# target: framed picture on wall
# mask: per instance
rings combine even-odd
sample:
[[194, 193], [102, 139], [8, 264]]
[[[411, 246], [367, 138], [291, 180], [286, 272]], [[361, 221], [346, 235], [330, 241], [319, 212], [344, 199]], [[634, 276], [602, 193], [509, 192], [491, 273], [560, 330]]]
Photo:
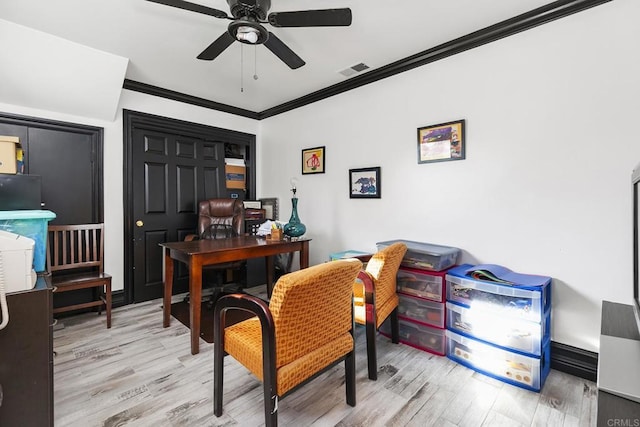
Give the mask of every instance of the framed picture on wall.
[[265, 211], [265, 218], [273, 221], [278, 220], [278, 198], [263, 198], [260, 199], [262, 207]]
[[302, 174], [314, 174], [325, 173], [325, 147], [323, 146], [321, 147], [316, 147], [302, 150]]
[[422, 127], [417, 129], [417, 141], [418, 163], [425, 163], [455, 160], [461, 160], [465, 158], [465, 119], [455, 121]]
[[350, 198], [381, 198], [381, 167], [369, 167], [371, 168], [349, 169], [349, 180]]

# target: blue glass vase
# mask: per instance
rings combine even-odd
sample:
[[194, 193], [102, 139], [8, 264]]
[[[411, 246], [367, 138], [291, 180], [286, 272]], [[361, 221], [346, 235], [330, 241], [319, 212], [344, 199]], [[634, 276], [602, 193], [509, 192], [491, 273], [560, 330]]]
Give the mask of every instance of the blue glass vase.
[[303, 235], [306, 231], [306, 227], [300, 220], [298, 215], [297, 208], [298, 198], [293, 196], [292, 200], [292, 213], [288, 223], [284, 227], [284, 234], [292, 238], [297, 238]]

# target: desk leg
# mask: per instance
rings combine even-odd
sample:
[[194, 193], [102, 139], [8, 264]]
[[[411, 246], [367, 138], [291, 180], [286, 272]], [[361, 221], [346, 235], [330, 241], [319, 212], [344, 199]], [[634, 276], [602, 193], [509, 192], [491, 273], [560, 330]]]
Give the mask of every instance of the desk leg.
[[173, 283], [174, 263], [173, 259], [170, 256], [170, 251], [167, 247], [164, 250], [164, 283], [163, 306], [163, 327], [170, 327], [171, 308], [172, 288]]
[[309, 267], [309, 241], [307, 240], [308, 241], [303, 241], [300, 250], [299, 257], [300, 269], [304, 269]]
[[190, 321], [191, 343], [191, 353], [194, 355], [199, 353], [199, 342], [200, 334], [201, 312], [202, 282], [202, 263], [198, 256], [192, 256], [189, 265], [190, 272], [189, 287], [190, 297], [189, 301], [190, 307]]

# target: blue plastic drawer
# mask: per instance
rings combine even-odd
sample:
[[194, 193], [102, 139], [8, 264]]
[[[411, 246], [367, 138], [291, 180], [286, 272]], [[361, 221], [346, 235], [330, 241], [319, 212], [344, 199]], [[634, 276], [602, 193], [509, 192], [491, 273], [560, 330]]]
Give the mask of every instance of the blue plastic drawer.
[[477, 340], [458, 334], [448, 329], [446, 333], [447, 343], [447, 357], [459, 363], [484, 374], [500, 380], [504, 382], [537, 392], [541, 390], [550, 370], [550, 344], [546, 343], [540, 357], [532, 357], [505, 350]]
[[524, 320], [505, 319], [504, 317], [489, 311], [468, 308], [451, 302], [446, 302], [446, 310], [447, 328], [463, 335], [477, 338], [503, 347], [537, 356], [541, 356], [543, 349], [543, 343], [549, 342], [551, 318], [549, 310], [543, 317], [541, 323]]
[[434, 272], [400, 267], [397, 274], [397, 291], [403, 293], [439, 302], [445, 301], [445, 278], [446, 272]]
[[427, 243], [404, 240], [393, 240], [376, 243], [379, 250], [398, 242], [404, 243], [407, 247], [407, 251], [402, 261], [401, 265], [407, 267], [425, 270], [440, 271], [449, 268], [455, 264], [461, 249], [451, 247], [431, 244]]
[[[400, 319], [399, 322], [399, 334], [400, 342], [425, 351], [444, 356], [446, 351], [445, 333], [446, 329], [440, 329]], [[379, 330], [381, 334], [391, 338], [390, 319], [387, 319], [381, 326]]]
[[446, 293], [447, 301], [452, 301], [468, 307], [480, 309], [484, 311], [491, 311], [505, 315], [535, 322], [541, 322], [544, 315], [549, 309], [551, 305], [551, 279], [544, 286], [534, 287], [517, 286], [478, 280], [466, 277], [461, 277], [452, 273], [460, 267], [449, 271], [446, 277]]
[[407, 295], [399, 294], [399, 302], [398, 311], [399, 317], [408, 320], [414, 321], [436, 327], [441, 328], [445, 328], [445, 304], [414, 297]]

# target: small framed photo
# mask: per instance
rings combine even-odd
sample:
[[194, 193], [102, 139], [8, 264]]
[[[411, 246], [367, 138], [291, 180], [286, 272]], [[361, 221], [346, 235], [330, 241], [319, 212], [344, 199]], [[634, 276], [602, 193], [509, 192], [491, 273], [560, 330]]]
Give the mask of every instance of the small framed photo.
[[325, 173], [325, 147], [323, 146], [321, 147], [316, 147], [302, 150], [302, 174], [314, 174]]
[[455, 160], [461, 160], [465, 158], [465, 119], [455, 121], [422, 127], [417, 129], [417, 133], [418, 163], [425, 163]]
[[262, 202], [259, 200], [244, 200], [243, 203], [245, 209], [262, 209]]
[[381, 167], [368, 167], [370, 168], [350, 169], [349, 172], [349, 180], [350, 198], [381, 198]]
[[259, 200], [262, 202], [262, 207], [265, 211], [265, 218], [273, 221], [278, 220], [278, 198], [263, 198]]

